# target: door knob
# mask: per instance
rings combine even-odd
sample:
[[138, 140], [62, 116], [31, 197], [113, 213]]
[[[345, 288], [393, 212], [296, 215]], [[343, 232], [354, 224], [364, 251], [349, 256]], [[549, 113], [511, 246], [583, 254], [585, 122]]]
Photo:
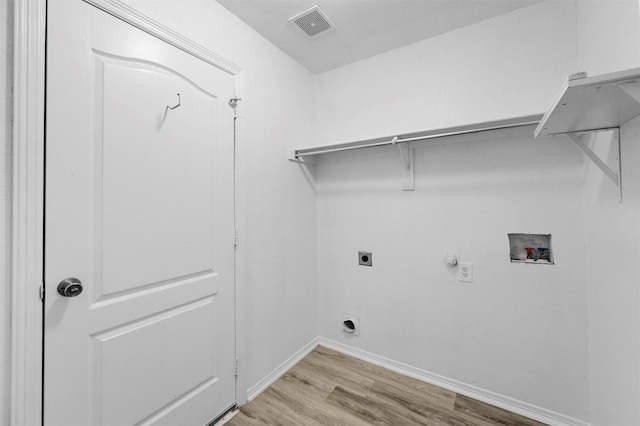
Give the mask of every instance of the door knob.
[[76, 278], [67, 278], [60, 282], [57, 287], [57, 291], [61, 296], [66, 297], [74, 297], [79, 295], [83, 291], [83, 287], [81, 281]]

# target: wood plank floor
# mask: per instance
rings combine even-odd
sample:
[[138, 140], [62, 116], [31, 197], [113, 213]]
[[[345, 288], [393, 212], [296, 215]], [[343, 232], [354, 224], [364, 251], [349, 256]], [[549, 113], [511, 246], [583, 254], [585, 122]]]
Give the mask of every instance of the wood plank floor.
[[270, 425], [292, 426], [337, 425], [361, 426], [370, 425], [486, 426], [495, 425], [524, 426], [544, 425], [538, 422], [438, 387], [419, 381], [323, 347], [319, 346], [285, 374], [253, 401], [241, 407], [239, 411], [225, 426], [247, 426]]

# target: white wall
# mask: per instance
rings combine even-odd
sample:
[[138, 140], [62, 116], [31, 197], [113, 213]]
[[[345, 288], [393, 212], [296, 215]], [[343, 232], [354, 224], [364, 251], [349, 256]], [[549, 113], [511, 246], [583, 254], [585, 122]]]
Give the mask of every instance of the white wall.
[[[587, 164], [585, 171], [584, 199], [586, 263], [589, 315], [588, 319], [589, 341], [589, 365], [591, 418], [593, 426], [624, 425], [640, 425], [640, 299], [640, 290], [638, 286], [638, 274], [635, 268], [640, 257], [640, 145], [640, 118], [636, 118], [621, 129], [621, 143], [623, 203], [618, 202], [617, 189], [594, 164]], [[599, 138], [592, 147], [603, 158], [611, 160], [615, 149], [609, 147], [607, 138]]]
[[[624, 425], [640, 425], [640, 309], [640, 291], [638, 287], [638, 275], [634, 267], [640, 257], [640, 132], [640, 119], [636, 119], [621, 128], [622, 173], [623, 203], [618, 203], [615, 188], [594, 165], [588, 163], [585, 169], [584, 201], [586, 258], [589, 313], [589, 367], [591, 420], [593, 426]], [[578, 66], [592, 75], [640, 67], [640, 4], [637, 0], [601, 1], [580, 0], [578, 5], [580, 53]], [[611, 160], [613, 153], [606, 139], [599, 138], [592, 147], [602, 158]]]
[[[582, 156], [564, 140], [533, 140], [530, 132], [527, 136], [480, 137], [473, 141], [415, 149], [416, 191], [400, 191], [400, 158], [396, 152], [327, 157], [317, 165], [320, 333], [327, 338], [578, 420], [588, 421], [586, 300], [582, 208]], [[567, 75], [577, 71], [575, 4], [571, 2], [545, 2], [320, 75], [317, 82], [318, 143], [328, 143], [542, 113], [547, 109]], [[507, 232], [551, 233], [556, 265], [550, 266], [510, 264]], [[464, 285], [442, 261], [447, 249], [474, 265], [474, 283]], [[349, 336], [340, 331], [343, 312], [361, 317], [361, 336]], [[357, 266], [357, 250], [373, 251], [373, 268]]]
[[575, 2], [559, 0], [547, 2], [523, 9], [425, 41], [319, 75], [317, 86], [317, 142], [322, 144], [445, 127], [541, 113], [545, 112], [568, 74], [577, 72]]
[[580, 71], [586, 71], [590, 76], [623, 70], [640, 66], [640, 8], [638, 0], [577, 0], [578, 36], [578, 64]]
[[[318, 234], [321, 335], [328, 338], [474, 386], [579, 419], [587, 419], [587, 365], [586, 310], [581, 209], [581, 158], [567, 143], [550, 140], [535, 141], [530, 137], [481, 138], [471, 142], [416, 149], [416, 192], [401, 192], [399, 179], [400, 161], [396, 152], [340, 159], [327, 159], [318, 166]], [[508, 232], [552, 233], [555, 266], [510, 264]], [[451, 249], [461, 260], [474, 264], [474, 284], [458, 283], [454, 272], [443, 265], [444, 253]], [[361, 320], [361, 335], [355, 339], [341, 332], [342, 313], [356, 314]], [[357, 250], [373, 251], [373, 268], [357, 266]]]
[[0, 162], [0, 236], [0, 280], [3, 284], [0, 290], [0, 343], [0, 374], [0, 416], [0, 424], [9, 424], [10, 360], [10, 346], [9, 342], [10, 330], [10, 325], [9, 260], [9, 250], [11, 226], [10, 219], [11, 176], [10, 168], [11, 154], [12, 105], [11, 94], [13, 79], [12, 65], [13, 61], [13, 1], [0, 0]]

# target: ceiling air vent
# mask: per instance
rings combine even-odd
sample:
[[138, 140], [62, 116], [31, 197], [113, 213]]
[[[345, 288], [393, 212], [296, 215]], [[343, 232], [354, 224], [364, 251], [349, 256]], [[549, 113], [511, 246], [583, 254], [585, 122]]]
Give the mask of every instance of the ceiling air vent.
[[316, 5], [289, 19], [291, 21], [295, 23], [307, 36], [312, 37], [331, 29], [336, 27], [335, 26], [321, 9]]

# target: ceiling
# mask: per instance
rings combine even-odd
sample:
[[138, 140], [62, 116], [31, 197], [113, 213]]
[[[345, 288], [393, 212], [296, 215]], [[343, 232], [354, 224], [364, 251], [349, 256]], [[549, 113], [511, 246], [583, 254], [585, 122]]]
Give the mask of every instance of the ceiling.
[[[543, 0], [216, 0], [224, 7], [313, 73], [320, 73], [369, 57], [432, 37], [500, 15], [539, 2]], [[288, 19], [317, 4], [335, 25], [335, 28], [310, 38]]]

